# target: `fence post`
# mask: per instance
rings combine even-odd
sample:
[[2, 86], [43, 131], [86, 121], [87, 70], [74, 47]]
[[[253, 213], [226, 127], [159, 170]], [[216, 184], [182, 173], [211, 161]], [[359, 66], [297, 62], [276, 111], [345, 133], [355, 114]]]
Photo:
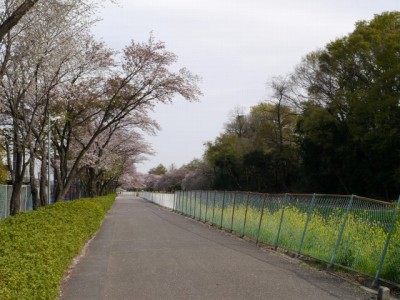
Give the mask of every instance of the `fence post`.
[[390, 230], [387, 237], [382, 254], [380, 260], [380, 261], [372, 286], [377, 286], [379, 281], [380, 276], [389, 245], [391, 237], [395, 230], [395, 226], [400, 207], [400, 195], [399, 197], [393, 213]]
[[183, 215], [187, 215], [187, 190], [183, 192], [182, 199], [182, 213]]
[[186, 191], [185, 196], [185, 214], [187, 217], [188, 213], [188, 211], [189, 207], [188, 209], [189, 203], [188, 205], [189, 199], [189, 191]]
[[[24, 198], [24, 193], [25, 195], [25, 202], [23, 203], [24, 207], [23, 205], [23, 211], [26, 211], [27, 210], [27, 206], [26, 203], [28, 199], [26, 199], [26, 186], [24, 190], [24, 187], [22, 187], [21, 196], [21, 198]], [[22, 200], [21, 202], [23, 202]], [[22, 205], [21, 206], [22, 208]]]
[[28, 208], [27, 203], [27, 199], [28, 201], [27, 196], [27, 187], [25, 187], [25, 209], [24, 207], [25, 211], [26, 212]]
[[343, 223], [340, 231], [339, 236], [337, 240], [336, 245], [329, 264], [328, 269], [332, 269], [336, 255], [338, 249], [340, 245], [342, 238], [347, 222], [351, 207], [353, 202], [354, 196], [352, 194], [348, 205], [346, 211], [345, 220], [344, 218]]
[[186, 200], [185, 194], [186, 196], [186, 192], [185, 189], [182, 193], [181, 198], [181, 205], [182, 209], [181, 214], [184, 215], [185, 215], [186, 209], [186, 202], [185, 198]]
[[231, 223], [230, 232], [232, 232], [233, 227], [234, 215], [235, 211], [236, 197], [237, 193], [235, 190], [234, 194], [233, 203], [233, 210], [232, 214]]
[[180, 205], [180, 212], [183, 216], [184, 212], [184, 195], [185, 191], [183, 191], [185, 190], [181, 191], [179, 199]]
[[288, 202], [287, 194], [286, 192], [284, 198], [283, 203], [283, 207], [282, 211], [279, 225], [278, 230], [277, 237], [276, 235], [275, 245], [274, 249], [277, 250], [279, 241], [280, 234], [284, 217], [284, 213], [286, 204], [286, 202]]
[[8, 205], [8, 187], [6, 184], [5, 188], [5, 192], [6, 190], [5, 195], [6, 195], [4, 205], [4, 218], [6, 218], [9, 212]]
[[188, 216], [192, 216], [193, 205], [192, 204], [192, 191], [188, 191]]
[[184, 190], [182, 191], [180, 191], [179, 196], [179, 210], [180, 214], [183, 214], [183, 200]]
[[[194, 218], [195, 218], [196, 202], [196, 197], [195, 199], [196, 193], [195, 191], [191, 191], [190, 195], [191, 199], [191, 217]], [[193, 196], [194, 193], [194, 198]]]
[[264, 208], [265, 204], [266, 196], [264, 196], [262, 204], [261, 214], [260, 217], [258, 229], [256, 241], [256, 244], [258, 244], [260, 231], [261, 227], [261, 226], [263, 215]]
[[180, 192], [179, 202], [180, 204], [179, 203], [180, 208], [180, 212], [183, 216], [184, 212], [184, 193], [185, 191], [184, 190]]
[[209, 192], [207, 189], [206, 194], [206, 207], [205, 212], [204, 223], [208, 222], [207, 221], [208, 204], [209, 198]]
[[199, 205], [199, 216], [198, 220], [200, 221], [201, 220], [202, 212], [202, 190], [200, 190]]
[[[176, 212], [178, 212], [179, 214], [180, 210], [180, 197], [181, 191], [179, 190], [177, 191], [175, 191], [176, 196], [175, 211]], [[174, 196], [175, 198], [175, 195]]]
[[311, 218], [311, 216], [313, 209], [315, 201], [316, 195], [315, 193], [314, 193], [311, 201], [307, 215], [307, 219], [305, 224], [302, 236], [298, 251], [297, 255], [299, 256], [301, 255], [301, 251], [303, 246], [305, 235], [307, 231], [309, 222]]
[[25, 206], [26, 208], [26, 200], [24, 203], [23, 199], [24, 201], [24, 192], [26, 196], [26, 191], [24, 190], [24, 186], [21, 187], [20, 200], [20, 212], [22, 212], [26, 211]]
[[242, 238], [244, 235], [245, 229], [247, 217], [247, 213], [250, 196], [250, 192], [249, 194], [248, 192], [246, 201], [245, 216], [243, 226], [242, 234]]
[[188, 209], [188, 191], [186, 191], [185, 204], [185, 215], [188, 215], [187, 211]]
[[186, 201], [186, 191], [183, 191], [181, 198], [182, 211], [182, 215], [186, 215], [187, 204]]
[[214, 195], [213, 206], [213, 210], [212, 219], [211, 223], [214, 224], [215, 207], [216, 201], [216, 193], [218, 192], [214, 191]]
[[28, 211], [28, 186], [26, 186], [26, 198], [25, 207], [25, 211]]
[[[11, 199], [8, 199], [11, 198], [12, 192], [12, 190], [11, 191], [11, 194], [10, 197], [8, 196], [10, 193], [9, 193], [10, 191], [8, 191], [9, 190], [9, 186], [7, 184], [7, 212], [7, 216], [9, 216], [11, 212]], [[12, 187], [11, 185], [11, 189], [12, 189]]]
[[222, 207], [221, 217], [220, 228], [221, 230], [223, 222], [224, 211], [225, 195], [225, 191], [223, 191]]
[[176, 193], [178, 192], [174, 191], [173, 204], [173, 206], [172, 211], [175, 212], [176, 212], [176, 201], [175, 203], [176, 199]]
[[24, 210], [24, 203], [23, 199], [24, 193], [24, 188], [25, 187], [21, 186], [21, 190], [20, 194], [19, 198], [20, 196], [19, 202], [20, 200], [20, 205], [19, 212], [23, 212]]
[[195, 220], [196, 216], [196, 211], [197, 199], [196, 194], [197, 196], [197, 191], [194, 191], [194, 206], [193, 217]]

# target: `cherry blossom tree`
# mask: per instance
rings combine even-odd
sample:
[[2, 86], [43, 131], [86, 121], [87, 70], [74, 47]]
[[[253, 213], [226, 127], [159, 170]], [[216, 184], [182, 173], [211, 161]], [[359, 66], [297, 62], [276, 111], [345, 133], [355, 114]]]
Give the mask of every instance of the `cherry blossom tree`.
[[[78, 171], [86, 189], [88, 195], [93, 196], [97, 194], [102, 194], [108, 187], [113, 186], [115, 189], [119, 182], [121, 177], [123, 177], [122, 181], [127, 185], [129, 181], [133, 182], [133, 178], [136, 174], [135, 164], [143, 160], [145, 155], [152, 154], [150, 145], [145, 142], [141, 134], [133, 129], [134, 120], [129, 120], [132, 122], [124, 122], [115, 129], [111, 128], [100, 135], [91, 148], [85, 155], [82, 160], [80, 170]], [[150, 121], [148, 130], [152, 130], [153, 122]]]
[[146, 187], [146, 177], [147, 175], [139, 173], [138, 173], [134, 163], [132, 164], [128, 163], [124, 169], [123, 174], [119, 177], [118, 182], [119, 186], [124, 189], [144, 190]]
[[[2, 40], [6, 34], [10, 32], [11, 30], [31, 8], [35, 5], [38, 0], [26, 0], [19, 4], [14, 1], [5, 1], [2, 8], [3, 12], [2, 19], [0, 25], [0, 40]], [[16, 6], [15, 10], [9, 9], [14, 6]]]
[[[20, 192], [26, 169], [31, 161], [30, 170], [31, 175], [35, 174], [33, 159], [38, 156], [42, 160], [41, 179], [41, 204], [45, 204], [44, 192], [45, 188], [46, 161], [45, 157], [46, 149], [44, 139], [48, 132], [47, 121], [49, 115], [50, 101], [54, 94], [55, 88], [72, 74], [73, 60], [77, 60], [85, 41], [89, 27], [93, 22], [90, 18], [88, 7], [82, 7], [78, 1], [70, 1], [44, 1], [39, 3], [7, 33], [6, 37], [0, 42], [0, 72], [1, 76], [0, 85], [0, 104], [1, 124], [5, 139], [5, 147], [8, 151], [8, 166], [11, 174], [13, 185], [13, 193], [11, 199], [11, 213], [15, 215], [19, 210]], [[32, 193], [34, 200], [34, 208], [39, 206], [37, 185], [31, 176]], [[17, 2], [7, 1], [7, 5], [11, 6]]]
[[[128, 118], [135, 118], [137, 128], [148, 123], [148, 113], [157, 103], [171, 103], [175, 95], [180, 95], [187, 100], [191, 101], [196, 100], [201, 93], [197, 85], [199, 78], [184, 68], [175, 73], [168, 69], [177, 61], [177, 56], [166, 50], [164, 42], [156, 41], [152, 35], [146, 43], [133, 42], [127, 46], [120, 57], [112, 53], [116, 60], [111, 60], [110, 53], [99, 44], [92, 55], [87, 55], [82, 63], [87, 73], [77, 73], [73, 79], [59, 87], [58, 94], [53, 103], [55, 113], [64, 117], [55, 124], [55, 145], [58, 157], [58, 189], [56, 194], [57, 200], [62, 200], [74, 177], [78, 174], [81, 162], [95, 143], [99, 136]], [[90, 64], [95, 64], [95, 68], [86, 68]]]
[[[0, 99], [0, 118], [5, 144], [4, 148], [8, 150], [8, 164], [14, 187], [12, 197], [12, 214], [18, 213], [20, 193], [25, 173], [29, 166], [35, 208], [46, 203], [44, 191], [46, 184], [46, 138], [48, 131], [52, 133], [51, 145], [55, 154], [51, 162], [56, 174], [56, 197], [58, 201], [63, 199], [74, 180], [83, 172], [91, 169], [95, 170], [92, 178], [100, 178], [105, 182], [108, 177], [116, 182], [121, 174], [114, 168], [129, 169], [125, 162], [120, 163], [110, 147], [119, 143], [120, 147], [131, 147], [130, 163], [139, 160], [140, 154], [149, 153], [149, 148], [139, 137], [137, 130], [152, 131], [157, 129], [156, 122], [149, 119], [148, 114], [158, 103], [171, 103], [175, 96], [179, 95], [189, 101], [197, 100], [201, 93], [197, 85], [199, 78], [184, 68], [176, 72], [170, 70], [177, 61], [177, 56], [166, 50], [164, 43], [155, 40], [152, 36], [144, 43], [133, 42], [120, 52], [110, 50], [102, 43], [96, 42], [87, 32], [94, 20], [92, 6], [102, 1], [70, 0], [37, 1], [37, 2], [0, 40]], [[0, 22], [4, 22], [20, 1], [6, 1], [4, 13]], [[33, 175], [35, 171], [35, 157], [42, 162], [39, 188]], [[117, 142], [122, 132], [136, 138], [136, 143]], [[51, 116], [57, 118], [49, 128], [48, 121]], [[132, 130], [121, 130], [128, 123]], [[14, 157], [12, 164], [11, 153]]]
[[[7, 35], [7, 39], [2, 42], [3, 51], [1, 56], [2, 66], [2, 75], [0, 84], [1, 110], [3, 117], [3, 126], [7, 134], [8, 153], [12, 152], [14, 164], [9, 163], [13, 184], [13, 191], [11, 199], [11, 213], [16, 214], [19, 210], [19, 196], [26, 169], [30, 162], [35, 156], [36, 150], [43, 133], [50, 91], [60, 79], [60, 66], [65, 58], [64, 54], [74, 36], [71, 29], [78, 29], [72, 26], [65, 29], [71, 9], [62, 5], [49, 7], [44, 4], [36, 8], [42, 12], [31, 14], [22, 20], [15, 30]], [[34, 208], [38, 206], [36, 185], [33, 183]], [[29, 171], [34, 174], [33, 162]]]
[[[92, 14], [93, 10], [100, 4], [106, 0], [47, 0], [43, 1], [35, 0], [5, 0], [0, 6], [0, 42], [8, 34], [21, 22], [28, 16], [36, 13], [32, 11], [34, 11], [38, 6], [43, 5], [64, 5], [71, 8], [79, 6], [85, 8], [86, 13]], [[108, 0], [111, 2], [116, 2], [112, 0]], [[36, 25], [39, 23], [35, 23], [35, 27]]]

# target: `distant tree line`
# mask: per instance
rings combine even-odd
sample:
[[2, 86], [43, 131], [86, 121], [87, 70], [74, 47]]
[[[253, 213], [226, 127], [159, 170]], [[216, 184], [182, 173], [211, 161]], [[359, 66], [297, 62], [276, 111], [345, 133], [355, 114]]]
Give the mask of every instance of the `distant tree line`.
[[150, 190], [151, 191], [160, 191], [173, 192], [179, 190], [210, 189], [213, 183], [214, 176], [207, 162], [197, 159], [193, 159], [191, 162], [179, 168], [175, 168], [173, 165], [168, 169], [163, 165], [161, 164], [150, 170], [147, 175], [142, 176], [141, 185], [138, 185], [137, 188]]
[[[150, 181], [150, 187], [159, 187], [170, 190], [190, 188], [184, 181], [190, 178], [193, 188], [205, 187], [222, 190], [240, 190], [275, 193], [290, 192], [310, 192], [363, 195], [388, 200], [397, 198], [400, 193], [400, 12], [388, 12], [376, 16], [370, 21], [357, 22], [353, 32], [328, 44], [322, 49], [308, 53], [290, 75], [274, 78], [268, 84], [273, 93], [268, 100], [251, 108], [247, 114], [240, 107], [235, 109], [226, 124], [224, 132], [213, 141], [206, 143], [204, 157], [192, 167], [185, 166], [159, 176], [157, 180]], [[177, 180], [168, 182], [172, 177]]]

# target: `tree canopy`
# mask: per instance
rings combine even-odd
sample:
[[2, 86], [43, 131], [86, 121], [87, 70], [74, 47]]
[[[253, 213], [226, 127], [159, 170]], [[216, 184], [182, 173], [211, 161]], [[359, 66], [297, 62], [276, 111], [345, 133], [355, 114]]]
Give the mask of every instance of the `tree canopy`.
[[289, 75], [272, 78], [267, 85], [272, 94], [267, 100], [251, 108], [249, 113], [245, 114], [243, 109], [237, 108], [231, 114], [223, 132], [215, 140], [206, 143], [203, 160], [212, 170], [212, 188], [269, 192], [310, 192], [346, 194], [357, 194], [389, 200], [397, 198], [400, 188], [400, 12], [387, 12], [375, 16], [371, 21], [357, 21], [354, 31], [329, 43], [323, 48], [307, 54]]
[[148, 173], [150, 174], [157, 175], [164, 175], [167, 171], [166, 167], [164, 165], [160, 164], [159, 165], [151, 169], [150, 169]]
[[304, 173], [309, 175], [309, 182], [314, 188], [318, 187], [330, 192], [338, 192], [357, 193], [388, 198], [395, 197], [399, 189], [400, 135], [400, 109], [399, 102], [400, 80], [400, 12], [393, 12], [378, 15], [372, 20], [358, 22], [354, 31], [347, 36], [329, 43], [325, 49], [312, 53], [305, 58], [293, 75], [307, 90], [307, 99], [301, 103], [304, 109], [297, 128], [301, 137]]

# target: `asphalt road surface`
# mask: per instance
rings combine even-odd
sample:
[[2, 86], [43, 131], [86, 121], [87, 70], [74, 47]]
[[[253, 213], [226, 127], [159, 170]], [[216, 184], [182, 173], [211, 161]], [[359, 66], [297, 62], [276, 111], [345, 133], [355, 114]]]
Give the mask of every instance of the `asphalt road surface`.
[[174, 213], [141, 199], [128, 194], [117, 196], [116, 201], [107, 215], [101, 229], [88, 247], [85, 255], [79, 262], [63, 287], [61, 300], [97, 299], [250, 299], [370, 299], [371, 295], [351, 284], [321, 271], [315, 270], [274, 253], [263, 250], [253, 244], [232, 236], [189, 218]]

